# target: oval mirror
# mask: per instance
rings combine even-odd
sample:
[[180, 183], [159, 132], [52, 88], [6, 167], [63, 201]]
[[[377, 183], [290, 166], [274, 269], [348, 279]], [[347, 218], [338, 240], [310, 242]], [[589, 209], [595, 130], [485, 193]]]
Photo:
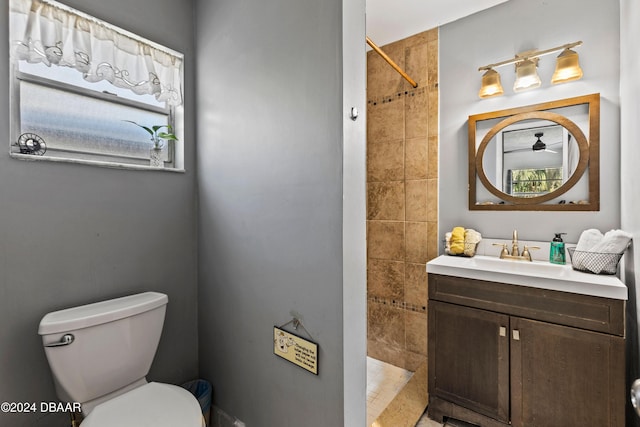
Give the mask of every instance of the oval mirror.
[[599, 94], [531, 106], [482, 114], [469, 117], [469, 209], [498, 210], [599, 210], [598, 172], [599, 120]]

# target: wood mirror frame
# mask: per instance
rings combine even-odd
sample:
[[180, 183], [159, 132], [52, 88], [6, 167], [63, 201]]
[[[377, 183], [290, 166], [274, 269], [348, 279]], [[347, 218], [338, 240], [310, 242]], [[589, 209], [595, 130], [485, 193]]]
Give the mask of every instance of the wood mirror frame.
[[[561, 211], [599, 211], [599, 168], [600, 98], [599, 94], [591, 94], [572, 98], [469, 116], [468, 122], [469, 206], [469, 210], [538, 210]], [[488, 145], [498, 133], [509, 125], [531, 119], [538, 119], [556, 123], [567, 129], [574, 138], [579, 150], [579, 161], [573, 174], [558, 188], [552, 192], [537, 197], [516, 197], [499, 190], [488, 178], [483, 167], [483, 157]], [[588, 140], [582, 129], [569, 119], [549, 110], [586, 104], [588, 111]], [[578, 203], [545, 203], [557, 198], [572, 188], [584, 176], [588, 172], [588, 199]], [[476, 189], [478, 179], [489, 192], [502, 201], [500, 203], [486, 204], [478, 203]], [[499, 119], [503, 118], [487, 132], [478, 146], [476, 142], [477, 122], [485, 120]]]

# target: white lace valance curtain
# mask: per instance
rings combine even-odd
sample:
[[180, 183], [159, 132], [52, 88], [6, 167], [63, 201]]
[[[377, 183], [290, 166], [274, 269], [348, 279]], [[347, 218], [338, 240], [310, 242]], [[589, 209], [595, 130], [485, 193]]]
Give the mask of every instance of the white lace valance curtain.
[[135, 35], [54, 1], [46, 0], [10, 0], [12, 54], [15, 58], [33, 63], [71, 67], [83, 73], [84, 80], [94, 82], [105, 80], [118, 87], [129, 89], [138, 94], [152, 94], [160, 101], [173, 105], [182, 104], [182, 72], [183, 56], [164, 47], [150, 43]]

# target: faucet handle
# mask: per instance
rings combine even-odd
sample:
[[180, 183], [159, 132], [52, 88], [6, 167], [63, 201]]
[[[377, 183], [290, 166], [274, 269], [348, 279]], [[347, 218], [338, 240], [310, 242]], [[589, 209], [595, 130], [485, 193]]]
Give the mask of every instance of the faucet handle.
[[502, 249], [500, 253], [500, 258], [504, 258], [505, 256], [509, 256], [509, 254], [506, 243], [493, 243], [493, 246], [502, 246]]
[[530, 246], [524, 245], [524, 247], [521, 256], [526, 258], [530, 261], [532, 261], [531, 255], [529, 251], [530, 249], [532, 250], [536, 250], [541, 248], [538, 246]]

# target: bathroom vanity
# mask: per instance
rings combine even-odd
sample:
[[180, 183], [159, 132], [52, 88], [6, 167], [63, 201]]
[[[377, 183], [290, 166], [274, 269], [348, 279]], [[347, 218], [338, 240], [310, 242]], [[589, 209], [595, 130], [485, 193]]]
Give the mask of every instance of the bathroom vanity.
[[562, 426], [567, 427], [602, 426], [625, 426], [625, 318], [626, 286], [614, 276], [600, 276], [577, 272], [568, 267], [541, 262], [515, 262], [480, 256], [469, 258], [441, 256], [427, 264], [429, 286], [428, 319], [429, 400], [428, 416], [437, 421], [450, 417], [485, 427], [523, 426], [530, 427]]

